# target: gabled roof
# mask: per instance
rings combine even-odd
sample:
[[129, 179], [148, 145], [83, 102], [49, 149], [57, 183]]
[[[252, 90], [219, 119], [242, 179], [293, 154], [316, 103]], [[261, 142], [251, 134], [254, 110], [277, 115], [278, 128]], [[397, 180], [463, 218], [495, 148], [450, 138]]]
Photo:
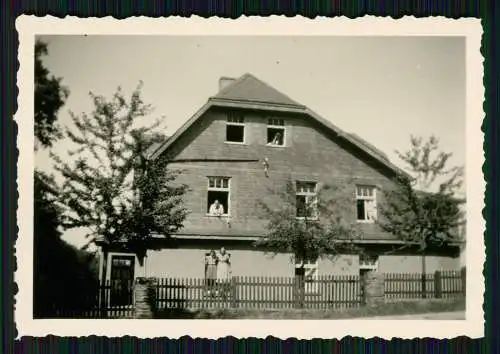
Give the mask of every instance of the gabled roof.
[[212, 99], [219, 99], [233, 101], [238, 101], [267, 103], [286, 106], [304, 108], [304, 106], [296, 102], [277, 90], [270, 86], [266, 83], [258, 79], [250, 73], [247, 73], [242, 76], [217, 93]]
[[147, 159], [149, 159], [154, 152], [162, 145], [166, 143], [169, 139], [171, 137], [167, 136], [166, 136], [164, 141], [162, 142], [158, 142], [154, 143], [151, 145], [144, 151], [143, 156]]
[[199, 109], [191, 118], [166, 141], [150, 150], [150, 154], [149, 158], [155, 159], [163, 153], [171, 145], [193, 124], [209, 109], [213, 107], [225, 107], [254, 109], [295, 113], [308, 115], [312, 119], [319, 123], [336, 135], [341, 137], [360, 149], [391, 170], [398, 174], [411, 178], [406, 172], [390, 162], [386, 155], [356, 135], [346, 133], [329, 121], [305, 106], [294, 101], [249, 73], [240, 77], [220, 91], [217, 95], [209, 98], [206, 104]]

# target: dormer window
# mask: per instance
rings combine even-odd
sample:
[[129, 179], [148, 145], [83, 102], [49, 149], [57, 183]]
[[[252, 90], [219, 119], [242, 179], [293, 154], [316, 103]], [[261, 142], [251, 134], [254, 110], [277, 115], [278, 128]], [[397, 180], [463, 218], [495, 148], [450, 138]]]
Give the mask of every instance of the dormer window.
[[244, 143], [245, 137], [245, 127], [244, 118], [242, 114], [232, 112], [228, 114], [226, 126], [226, 142], [233, 143]]
[[268, 119], [267, 134], [267, 145], [272, 146], [284, 146], [285, 138], [285, 132], [284, 119], [270, 118], [272, 119]]

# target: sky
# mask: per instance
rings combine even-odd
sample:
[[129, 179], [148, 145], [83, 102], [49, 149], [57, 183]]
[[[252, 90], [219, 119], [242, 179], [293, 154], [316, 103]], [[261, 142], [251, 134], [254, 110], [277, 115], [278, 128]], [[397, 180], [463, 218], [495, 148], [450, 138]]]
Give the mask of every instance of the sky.
[[[218, 80], [221, 76], [238, 77], [248, 72], [300, 103], [305, 105], [347, 132], [355, 133], [387, 154], [392, 162], [404, 168], [394, 151], [406, 151], [410, 146], [410, 135], [426, 137], [433, 135], [439, 138], [441, 150], [453, 153], [450, 165], [465, 166], [466, 70], [464, 37], [367, 37], [301, 36], [294, 37], [248, 36], [156, 36], [59, 35], [37, 37], [48, 43], [48, 56], [44, 58], [45, 66], [69, 88], [70, 95], [58, 118], [59, 124], [71, 126], [70, 111], [78, 114], [93, 110], [88, 91], [110, 97], [119, 85], [128, 94], [142, 81], [142, 98], [156, 109], [146, 121], [153, 122], [155, 118], [164, 117], [165, 133], [170, 136], [218, 91]], [[52, 163], [46, 151], [36, 154], [36, 167], [50, 172]], [[64, 235], [65, 240], [78, 246], [85, 244], [83, 233], [75, 230]], [[62, 151], [69, 147], [67, 141], [59, 141], [54, 147], [54, 151]]]

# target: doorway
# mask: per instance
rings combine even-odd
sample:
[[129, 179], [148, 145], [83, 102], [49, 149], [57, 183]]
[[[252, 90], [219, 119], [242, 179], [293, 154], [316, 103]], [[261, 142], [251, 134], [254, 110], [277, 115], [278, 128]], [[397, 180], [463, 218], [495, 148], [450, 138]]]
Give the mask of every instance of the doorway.
[[135, 263], [135, 256], [129, 255], [112, 255], [111, 260], [110, 285], [111, 286], [110, 301], [110, 306], [125, 306], [132, 305], [132, 300], [133, 294], [132, 290], [133, 286]]

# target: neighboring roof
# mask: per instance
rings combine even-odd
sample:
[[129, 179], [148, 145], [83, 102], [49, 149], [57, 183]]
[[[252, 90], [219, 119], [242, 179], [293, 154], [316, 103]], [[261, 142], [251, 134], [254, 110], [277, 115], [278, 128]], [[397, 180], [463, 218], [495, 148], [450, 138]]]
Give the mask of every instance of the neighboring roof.
[[171, 145], [193, 124], [211, 107], [223, 107], [246, 108], [265, 110], [277, 110], [287, 112], [305, 114], [324, 126], [337, 135], [340, 136], [398, 174], [411, 178], [406, 172], [390, 162], [386, 155], [358, 136], [353, 134], [349, 134], [343, 131], [332, 123], [305, 106], [297, 103], [252, 75], [247, 73], [234, 81], [223, 89], [216, 95], [208, 99], [207, 103], [203, 106], [179, 129], [168, 139], [151, 151], [149, 158], [155, 159], [159, 156]]
[[250, 73], [246, 73], [217, 93], [212, 99], [219, 99], [235, 101], [257, 102], [304, 108], [304, 106], [296, 102], [277, 90], [270, 86], [266, 83], [258, 79]]

